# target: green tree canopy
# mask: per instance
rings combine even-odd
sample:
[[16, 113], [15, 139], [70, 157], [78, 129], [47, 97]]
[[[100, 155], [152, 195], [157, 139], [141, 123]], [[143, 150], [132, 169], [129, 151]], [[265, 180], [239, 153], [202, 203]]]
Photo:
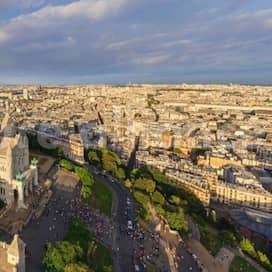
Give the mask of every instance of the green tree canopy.
[[259, 262], [265, 267], [271, 270], [272, 269], [272, 265], [271, 262], [267, 256], [267, 255], [260, 251], [257, 251], [257, 254]]
[[130, 173], [129, 178], [133, 180], [136, 180], [140, 178], [141, 176], [142, 178], [141, 172], [139, 168], [134, 168]]
[[126, 187], [130, 189], [133, 185], [131, 181], [127, 179], [127, 181], [126, 179], [124, 184], [125, 186]]
[[143, 191], [147, 191], [145, 192], [150, 193], [154, 192], [155, 188], [156, 188], [156, 184], [153, 180], [149, 179], [138, 179], [134, 184], [134, 188], [139, 189]]
[[101, 164], [101, 160], [99, 156], [98, 157], [98, 152], [94, 150], [91, 150], [88, 154], [88, 158], [90, 162], [96, 166], [100, 166]]
[[60, 159], [59, 165], [64, 168], [70, 171], [74, 170], [74, 166], [73, 163], [67, 160], [62, 159], [61, 161]]
[[64, 271], [65, 272], [92, 272], [94, 271], [90, 269], [87, 265], [80, 263], [72, 263], [67, 265], [66, 264]]
[[257, 257], [257, 253], [256, 252], [253, 244], [247, 239], [243, 238], [240, 243], [240, 245], [241, 249], [251, 256], [255, 258]]
[[57, 242], [55, 246], [51, 245], [53, 244], [48, 244], [48, 246], [45, 257], [44, 256], [43, 262], [44, 268], [46, 272], [62, 272], [64, 271], [64, 267], [68, 264], [76, 262], [82, 259], [83, 257], [83, 251], [79, 245], [72, 244], [67, 241], [60, 241], [62, 242]]
[[125, 170], [121, 167], [119, 167], [116, 172], [115, 174], [116, 178], [120, 180], [124, 180], [126, 176]]
[[157, 190], [153, 193], [152, 198], [152, 199], [154, 202], [159, 204], [162, 205], [165, 203], [165, 199], [163, 195], [158, 191]]
[[189, 229], [188, 224], [188, 223], [185, 218], [184, 213], [182, 208], [179, 208], [177, 212], [171, 212], [167, 211], [165, 214], [165, 216], [171, 228], [184, 233], [188, 232]]
[[141, 204], [142, 206], [147, 207], [149, 201], [149, 197], [145, 194], [141, 192], [137, 191], [136, 190], [133, 194], [133, 195], [137, 202]]
[[76, 167], [75, 170], [76, 173], [80, 178], [83, 184], [83, 185], [88, 186], [92, 186], [94, 184], [94, 180], [92, 175], [88, 172], [89, 171], [81, 167]]
[[181, 201], [180, 197], [176, 196], [177, 195], [173, 195], [170, 197], [170, 201], [174, 204], [178, 206], [179, 204], [180, 206]]
[[65, 263], [64, 262], [61, 254], [56, 247], [54, 247], [50, 242], [47, 246], [47, 250], [45, 255], [43, 259], [43, 263], [44, 269], [45, 272], [62, 272], [64, 267], [65, 267]]

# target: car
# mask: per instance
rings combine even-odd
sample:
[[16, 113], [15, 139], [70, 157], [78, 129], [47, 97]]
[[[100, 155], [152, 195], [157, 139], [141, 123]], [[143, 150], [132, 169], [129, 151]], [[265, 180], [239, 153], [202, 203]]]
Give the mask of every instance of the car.
[[193, 259], [196, 260], [197, 260], [197, 256], [194, 254], [192, 254]]
[[133, 225], [131, 220], [128, 220], [128, 225], [127, 223], [128, 229], [129, 230], [133, 230]]

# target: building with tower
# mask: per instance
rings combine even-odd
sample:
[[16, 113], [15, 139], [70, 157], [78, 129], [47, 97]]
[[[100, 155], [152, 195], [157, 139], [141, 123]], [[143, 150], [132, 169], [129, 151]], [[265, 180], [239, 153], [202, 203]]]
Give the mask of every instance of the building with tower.
[[0, 199], [6, 203], [9, 206], [16, 204], [18, 208], [26, 208], [25, 203], [25, 197], [33, 190], [33, 186], [38, 185], [38, 179], [37, 160], [29, 161], [29, 145], [27, 136], [19, 133], [17, 131], [15, 123], [10, 114], [6, 114], [2, 121], [0, 133]]
[[0, 272], [25, 272], [25, 244], [20, 238], [17, 234], [13, 237], [12, 241], [7, 242], [5, 241], [0, 241]]

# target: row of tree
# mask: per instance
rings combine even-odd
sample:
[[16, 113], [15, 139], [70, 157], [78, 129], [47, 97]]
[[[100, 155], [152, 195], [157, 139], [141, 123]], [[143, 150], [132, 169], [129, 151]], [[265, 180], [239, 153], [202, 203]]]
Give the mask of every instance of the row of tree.
[[99, 148], [91, 150], [88, 153], [88, 159], [90, 163], [94, 165], [100, 169], [102, 169], [108, 172], [120, 180], [124, 180], [126, 176], [125, 167], [122, 163], [122, 162], [118, 155], [115, 153], [106, 148]]
[[81, 194], [82, 198], [85, 200], [89, 199], [92, 193], [92, 186], [93, 186], [95, 181], [94, 180], [93, 176], [89, 173], [89, 171], [84, 168], [80, 167], [77, 167], [71, 162], [63, 159], [59, 161], [59, 165], [64, 168], [70, 171], [74, 171], [75, 173], [80, 179], [82, 183]]
[[262, 266], [270, 271], [272, 271], [272, 265], [271, 261], [268, 256], [264, 253], [260, 251], [255, 249], [254, 244], [249, 241], [250, 240], [243, 238], [240, 243], [240, 248], [247, 254], [259, 262]]
[[[187, 204], [187, 201], [183, 200], [175, 194], [165, 194], [160, 185], [160, 183], [162, 180], [166, 181], [166, 177], [162, 173], [157, 170], [153, 170], [146, 168], [142, 168], [138, 169], [133, 169], [130, 174], [130, 179], [125, 180], [125, 185], [133, 191], [133, 195], [135, 199], [141, 206], [140, 217], [147, 222], [151, 219], [150, 215], [148, 205], [152, 205], [158, 213], [166, 219], [168, 223], [171, 228], [176, 230], [183, 234], [188, 232], [188, 224], [185, 218], [184, 210], [182, 206]], [[174, 189], [177, 191], [177, 188]]]

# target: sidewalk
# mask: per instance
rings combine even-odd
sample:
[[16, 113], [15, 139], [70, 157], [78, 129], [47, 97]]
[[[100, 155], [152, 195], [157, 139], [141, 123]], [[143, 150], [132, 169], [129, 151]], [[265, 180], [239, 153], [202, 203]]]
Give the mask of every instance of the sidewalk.
[[217, 271], [224, 272], [229, 272], [229, 268], [227, 264], [226, 266], [226, 263], [219, 262], [216, 258], [212, 256], [200, 242], [194, 239], [190, 239], [186, 241], [186, 244], [191, 252], [192, 252], [197, 256], [200, 261], [209, 272], [219, 272]]

